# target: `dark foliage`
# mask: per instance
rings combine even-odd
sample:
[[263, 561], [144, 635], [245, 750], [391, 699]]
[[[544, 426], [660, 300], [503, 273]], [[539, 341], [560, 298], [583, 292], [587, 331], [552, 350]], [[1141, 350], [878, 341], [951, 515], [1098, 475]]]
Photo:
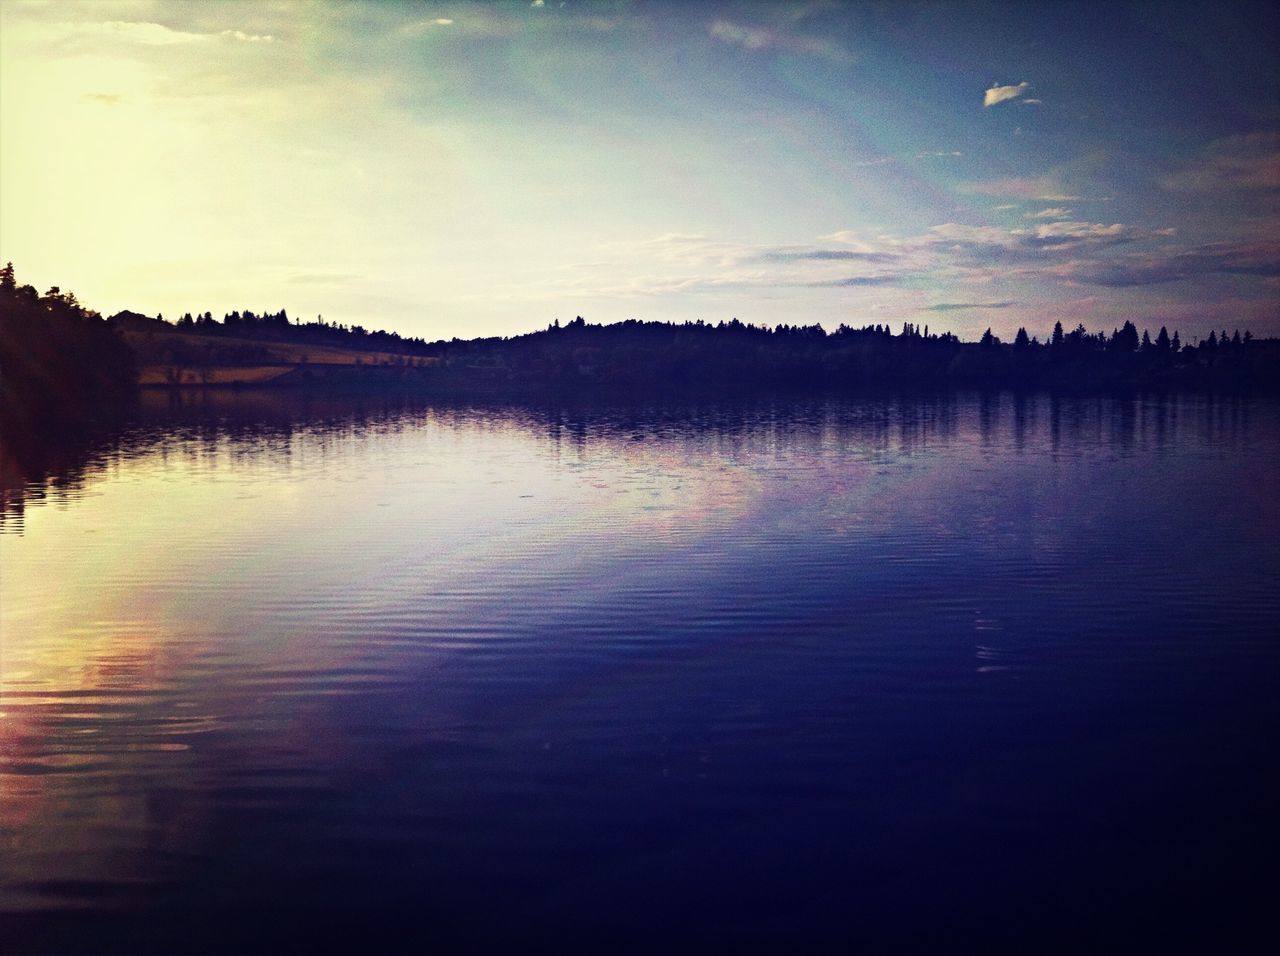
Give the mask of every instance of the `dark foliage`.
[[0, 270], [0, 411], [7, 441], [20, 439], [22, 435], [38, 430], [69, 429], [109, 418], [128, 404], [136, 390], [137, 377], [134, 356], [122, 338], [99, 314], [81, 306], [74, 295], [54, 287], [41, 297], [33, 286], [16, 284], [12, 263]]
[[1166, 333], [1145, 344], [1131, 321], [1110, 335], [1088, 332], [1082, 324], [1066, 335], [1058, 324], [1048, 344], [1041, 344], [1021, 330], [1011, 345], [1002, 343], [989, 329], [978, 343], [963, 343], [952, 333], [932, 334], [909, 323], [896, 335], [878, 324], [857, 329], [844, 325], [829, 335], [820, 325], [765, 328], [734, 321], [716, 324], [629, 321], [606, 326], [588, 324], [581, 318], [524, 336], [432, 343], [427, 351], [441, 362], [438, 376], [449, 383], [470, 384], [682, 389], [727, 391], [779, 387], [1043, 387], [1071, 390], [1134, 387], [1177, 387], [1251, 390], [1276, 388], [1280, 381], [1280, 341], [1211, 336], [1201, 347], [1180, 348]]
[[217, 321], [209, 311], [199, 314], [185, 313], [175, 324], [179, 331], [217, 337], [227, 337], [304, 345], [326, 346], [350, 349], [395, 352], [410, 355], [426, 355], [429, 347], [424, 340], [382, 330], [370, 331], [359, 325], [347, 325], [328, 322], [318, 315], [314, 321], [298, 322], [291, 320], [285, 309], [274, 313], [236, 310], [225, 314], [221, 322]]

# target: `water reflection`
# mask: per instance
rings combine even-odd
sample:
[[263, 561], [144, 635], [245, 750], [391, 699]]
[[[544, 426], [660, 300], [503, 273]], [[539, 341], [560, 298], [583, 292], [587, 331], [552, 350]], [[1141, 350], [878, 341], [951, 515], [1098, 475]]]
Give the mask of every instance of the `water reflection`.
[[[33, 948], [100, 949], [104, 928], [121, 949], [190, 949], [193, 925], [217, 948], [245, 948], [255, 911], [277, 913], [278, 940], [336, 927], [398, 944], [557, 939], [565, 931], [660, 940], [662, 926], [705, 941], [910, 925], [923, 913], [944, 913], [941, 925], [991, 924], [1010, 905], [1033, 921], [1140, 883], [1154, 905], [1199, 888], [1197, 874], [1246, 823], [1262, 836], [1273, 744], [1256, 730], [1275, 721], [1280, 415], [1272, 404], [1199, 398], [1089, 399], [1002, 395], [702, 404], [524, 405], [215, 393], [149, 397], [135, 422], [76, 450], [30, 457], [4, 499], [0, 748], [0, 917]], [[1204, 819], [1172, 855], [1156, 837], [1193, 813]]]

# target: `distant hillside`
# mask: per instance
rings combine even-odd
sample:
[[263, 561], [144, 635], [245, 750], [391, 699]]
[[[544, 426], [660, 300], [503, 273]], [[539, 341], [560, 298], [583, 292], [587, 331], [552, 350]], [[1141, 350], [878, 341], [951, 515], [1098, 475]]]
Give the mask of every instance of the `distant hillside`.
[[333, 379], [348, 379], [356, 369], [420, 369], [435, 365], [439, 360], [423, 355], [318, 344], [307, 341], [291, 341], [287, 332], [271, 338], [244, 336], [225, 331], [215, 334], [199, 333], [133, 313], [121, 313], [111, 318], [132, 350], [139, 369], [139, 383], [145, 387], [161, 386], [266, 385]]
[[1256, 340], [1247, 332], [1215, 333], [1194, 346], [1184, 346], [1176, 330], [1140, 331], [1131, 321], [1109, 334], [1057, 327], [1043, 344], [1020, 329], [1012, 343], [1003, 343], [989, 331], [976, 344], [908, 323], [896, 335], [883, 325], [842, 326], [829, 334], [821, 325], [761, 327], [733, 320], [714, 324], [628, 321], [604, 326], [581, 319], [518, 336], [432, 342], [322, 321], [295, 323], [284, 313], [231, 312], [216, 322], [210, 313], [183, 315], [175, 324], [127, 310], [105, 320], [55, 288], [41, 298], [31, 286], [16, 287], [11, 266], [5, 269], [0, 343], [6, 415], [92, 417], [121, 404], [135, 387], [314, 386], [326, 388], [414, 387], [445, 393], [480, 391], [747, 392], [765, 389], [890, 387], [910, 389], [964, 387], [1091, 389], [1139, 387], [1269, 391], [1280, 389], [1280, 340]]

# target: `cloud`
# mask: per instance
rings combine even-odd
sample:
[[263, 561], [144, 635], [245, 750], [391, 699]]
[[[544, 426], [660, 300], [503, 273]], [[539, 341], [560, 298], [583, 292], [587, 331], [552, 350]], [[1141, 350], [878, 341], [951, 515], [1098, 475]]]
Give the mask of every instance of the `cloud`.
[[1231, 137], [1214, 142], [1204, 150], [1202, 154], [1179, 170], [1162, 178], [1161, 184], [1164, 189], [1175, 192], [1267, 191], [1280, 189], [1280, 132], [1273, 131]]
[[80, 23], [75, 26], [80, 31], [105, 35], [111, 38], [148, 46], [163, 46], [198, 42], [207, 38], [204, 34], [175, 30], [154, 22], [116, 21], [109, 21], [98, 23]]
[[897, 258], [896, 253], [865, 251], [816, 249], [796, 249], [782, 248], [761, 253], [757, 258], [762, 261], [778, 262], [831, 261], [850, 261], [889, 262]]
[[709, 24], [708, 31], [711, 37], [727, 44], [740, 47], [751, 52], [775, 51], [805, 56], [813, 56], [840, 61], [847, 61], [851, 58], [846, 51], [828, 39], [795, 33], [767, 26], [746, 25], [718, 17]]
[[247, 34], [242, 31], [238, 30], [225, 30], [221, 31], [220, 36], [237, 40], [242, 42], [259, 43], [270, 43], [275, 42], [274, 36], [270, 35]]
[[88, 93], [83, 96], [84, 100], [101, 104], [107, 106], [115, 106], [122, 102], [124, 98], [122, 94], [96, 93]]
[[1036, 98], [1025, 98], [1019, 101], [1021, 105], [1040, 105], [1044, 102], [1040, 99]]
[[848, 246], [859, 252], [866, 253], [875, 253], [880, 248], [870, 243], [860, 234], [852, 230], [840, 230], [833, 233], [817, 237], [819, 242], [829, 243], [833, 242]]
[[1011, 234], [1019, 239], [1043, 246], [1055, 246], [1085, 242], [1102, 242], [1106, 244], [1131, 241], [1143, 235], [1140, 231], [1120, 223], [1106, 224], [1071, 221], [1060, 221], [1036, 226], [1030, 233], [1017, 229]]
[[880, 274], [865, 276], [855, 276], [836, 279], [814, 281], [803, 283], [804, 287], [815, 288], [834, 288], [871, 287], [895, 284], [901, 280], [901, 276], [889, 274]]
[[276, 38], [271, 35], [253, 34], [237, 29], [224, 29], [216, 33], [196, 32], [177, 29], [154, 22], [117, 20], [101, 22], [84, 22], [60, 25], [61, 29], [70, 30], [72, 35], [104, 37], [111, 40], [150, 47], [164, 47], [208, 43], [220, 37], [246, 43], [274, 43]]
[[1019, 98], [1032, 86], [1025, 81], [1016, 85], [1006, 86], [993, 86], [985, 91], [983, 103], [985, 109], [1003, 102]]
[[398, 27], [400, 33], [408, 35], [418, 35], [439, 27], [445, 27], [455, 25], [455, 19], [441, 17], [410, 22]]
[[543, 8], [545, 5], [545, 0], [532, 0], [530, 6], [534, 8]]
[[1280, 242], [1269, 241], [1253, 243], [1216, 243], [1184, 248], [1170, 247], [1101, 262], [1072, 262], [1060, 271], [1063, 276], [1072, 280], [1105, 287], [1122, 288], [1165, 284], [1216, 275], [1229, 276], [1280, 277]]
[[1082, 197], [1070, 193], [1056, 176], [1047, 175], [1031, 177], [1012, 177], [984, 182], [963, 184], [960, 188], [963, 192], [996, 197], [1046, 202], [1063, 202], [1080, 201]]
[[[1071, 214], [1071, 210], [1063, 207], [1049, 207], [1033, 213], [1029, 212], [1024, 214], [1024, 218], [1031, 219], [1065, 219]], [[1000, 208], [1014, 208], [1012, 207], [997, 207]]]
[[1009, 301], [998, 301], [996, 302], [958, 302], [954, 303], [946, 302], [927, 307], [926, 311], [944, 312], [960, 310], [977, 309], [1003, 309], [1013, 307], [1016, 303]]

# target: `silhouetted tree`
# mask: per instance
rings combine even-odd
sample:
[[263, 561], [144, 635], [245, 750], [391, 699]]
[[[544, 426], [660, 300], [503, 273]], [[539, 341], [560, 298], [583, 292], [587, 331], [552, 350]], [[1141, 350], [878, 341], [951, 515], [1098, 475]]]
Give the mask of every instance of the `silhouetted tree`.
[[96, 313], [81, 306], [74, 294], [52, 287], [42, 298], [31, 285], [18, 286], [10, 263], [0, 275], [0, 416], [3, 426], [20, 436], [35, 427], [69, 429], [90, 420], [107, 416], [127, 403], [137, 386], [133, 354], [117, 331]]

